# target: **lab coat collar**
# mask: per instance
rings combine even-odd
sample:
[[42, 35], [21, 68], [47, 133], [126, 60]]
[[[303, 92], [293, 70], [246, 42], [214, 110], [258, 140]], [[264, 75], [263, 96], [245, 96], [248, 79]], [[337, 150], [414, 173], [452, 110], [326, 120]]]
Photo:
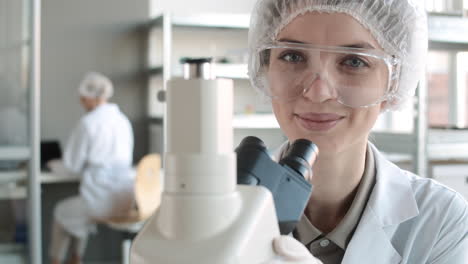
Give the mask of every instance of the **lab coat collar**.
[[408, 177], [405, 172], [389, 161], [379, 152], [373, 144], [369, 142], [370, 145], [375, 157], [377, 174], [375, 187], [370, 197], [368, 206], [373, 210], [382, 227], [396, 225], [401, 223], [418, 215], [419, 211], [412, 187]]
[[419, 213], [413, 191], [408, 178], [403, 171], [383, 157], [375, 147], [374, 145], [369, 142], [375, 158], [377, 175], [375, 186], [359, 224], [349, 244], [342, 262], [343, 264], [366, 263], [396, 264], [401, 262], [401, 257], [392, 244], [389, 235], [387, 235], [386, 228], [399, 224], [418, 215]]
[[362, 216], [359, 224], [345, 252], [342, 262], [342, 264], [353, 264], [357, 263], [366, 264], [376, 263], [383, 264], [397, 264], [401, 262], [402, 257], [393, 246], [390, 239], [381, 225], [380, 220], [371, 207], [367, 207]]
[[113, 103], [105, 102], [98, 106], [89, 113], [93, 113], [106, 112], [113, 111], [118, 111], [119, 109], [118, 105], [117, 105]]
[[[419, 212], [412, 188], [408, 178], [401, 169], [386, 159], [372, 143], [368, 142], [374, 156], [376, 171], [376, 182], [366, 207], [370, 207], [375, 212], [375, 216], [382, 227], [399, 224], [418, 215]], [[281, 156], [290, 144], [287, 140], [273, 153], [272, 158], [277, 161], [281, 158]]]

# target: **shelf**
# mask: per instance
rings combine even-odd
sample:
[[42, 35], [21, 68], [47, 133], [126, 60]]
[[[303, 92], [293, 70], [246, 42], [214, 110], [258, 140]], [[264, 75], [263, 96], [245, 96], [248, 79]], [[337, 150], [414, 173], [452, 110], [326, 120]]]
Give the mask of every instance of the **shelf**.
[[0, 146], [0, 160], [14, 161], [17, 160], [25, 160], [29, 159], [30, 155], [30, 149], [27, 147], [8, 147]]
[[0, 171], [0, 185], [3, 184], [13, 182], [22, 181], [20, 180], [25, 180], [27, 177], [26, 171], [22, 170], [24, 171]]
[[2, 243], [1, 245], [0, 243], [0, 263], [19, 264], [23, 264], [27, 263], [27, 248], [25, 244], [6, 243]]
[[408, 154], [413, 155], [416, 144], [415, 136], [412, 134], [399, 133], [383, 132], [372, 132], [369, 138], [372, 143], [379, 149], [383, 150], [384, 152], [391, 153]]
[[459, 50], [468, 49], [468, 34], [465, 33], [468, 32], [468, 19], [458, 16], [452, 16], [428, 15], [429, 39], [429, 47], [432, 49], [455, 49]]
[[[241, 29], [248, 30], [250, 23], [250, 15], [246, 14], [201, 14], [199, 15], [175, 16], [171, 16], [171, 22], [173, 26], [182, 27], [189, 27], [212, 28], [222, 28], [237, 29]], [[157, 26], [162, 26], [164, 18], [162, 17], [165, 15], [161, 15], [151, 20], [150, 27]]]
[[[59, 173], [47, 172], [40, 172], [40, 180], [41, 184], [59, 183], [78, 182], [81, 180], [80, 176], [64, 171]], [[17, 171], [6, 171], [0, 172], [0, 190], [9, 184], [9, 183], [14, 184], [19, 181], [27, 179], [27, 170], [19, 170]]]
[[428, 144], [429, 160], [464, 160], [468, 161], [468, 130], [444, 129], [429, 129], [428, 134]]
[[[468, 130], [440, 129], [429, 129], [428, 134], [427, 150], [428, 154], [428, 160], [431, 161], [456, 160], [460, 161], [464, 160], [468, 162]], [[372, 142], [380, 149], [385, 150], [385, 152], [392, 153], [413, 154], [416, 144], [414, 135], [410, 134], [379, 132], [373, 132], [370, 137]]]
[[[215, 75], [217, 78], [221, 78], [238, 79], [245, 80], [249, 79], [249, 77], [247, 73], [248, 69], [247, 68], [247, 64], [218, 64], [213, 64], [214, 68]], [[159, 75], [163, 74], [163, 66], [155, 66], [150, 68], [149, 67], [148, 74], [151, 75]], [[176, 75], [172, 77], [181, 77], [180, 75]]]
[[272, 114], [252, 114], [250, 115], [235, 115], [233, 119], [233, 128], [236, 129], [279, 129], [279, 125], [274, 115]]
[[463, 142], [468, 143], [468, 130], [466, 129], [446, 129], [430, 128], [428, 131], [429, 138], [428, 139], [428, 143], [431, 144], [458, 143]]
[[248, 72], [247, 64], [215, 64], [215, 75], [220, 78], [241, 79], [249, 79]]
[[3, 185], [0, 185], [0, 200], [17, 199], [23, 199], [27, 198], [27, 188], [24, 186], [16, 186], [15, 184], [9, 185], [11, 184], [7, 184]]
[[40, 180], [41, 184], [65, 183], [71, 183], [78, 182], [81, 180], [81, 176], [66, 172], [59, 173], [45, 172], [41, 172]]
[[150, 75], [159, 75], [163, 73], [163, 66], [152, 66], [154, 67], [150, 67], [147, 72]]

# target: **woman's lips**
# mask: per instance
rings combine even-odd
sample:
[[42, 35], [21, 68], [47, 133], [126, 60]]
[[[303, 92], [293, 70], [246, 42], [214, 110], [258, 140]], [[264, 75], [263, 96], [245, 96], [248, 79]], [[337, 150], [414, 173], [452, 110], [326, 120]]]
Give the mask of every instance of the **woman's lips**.
[[321, 131], [326, 131], [332, 128], [340, 121], [345, 117], [343, 116], [331, 113], [304, 113], [302, 114], [295, 114], [296, 118], [301, 126], [308, 130]]

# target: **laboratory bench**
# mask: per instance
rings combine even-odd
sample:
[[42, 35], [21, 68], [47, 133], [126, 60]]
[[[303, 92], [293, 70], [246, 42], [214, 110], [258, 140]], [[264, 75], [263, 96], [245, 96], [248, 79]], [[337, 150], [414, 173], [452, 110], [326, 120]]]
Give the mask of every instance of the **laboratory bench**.
[[[27, 179], [27, 170], [18, 170], [16, 171], [6, 171], [0, 172], [0, 200], [13, 199], [25, 199], [27, 196], [27, 188], [24, 183]], [[48, 184], [63, 183], [78, 182], [80, 177], [73, 175], [55, 174], [51, 172], [40, 172], [40, 181], [41, 185]]]
[[[68, 197], [78, 195], [79, 191], [79, 177], [74, 175], [57, 174], [50, 172], [41, 172], [40, 176], [41, 190], [41, 215], [42, 247], [42, 255], [43, 263], [48, 263], [48, 247], [50, 240], [51, 225], [53, 220], [53, 212], [55, 207], [58, 202]], [[85, 263], [111, 263], [118, 262], [121, 257], [121, 243], [125, 236], [121, 233], [110, 228], [104, 225], [98, 225], [98, 232], [90, 236], [84, 259]], [[10, 200], [24, 200], [27, 196], [27, 187], [25, 186], [27, 171], [0, 172], [0, 199], [6, 203]], [[0, 243], [0, 262], [7, 259], [20, 258], [21, 254], [14, 254], [12, 253], [25, 251], [25, 245], [7, 241], [6, 243]], [[2, 217], [9, 217], [7, 212]], [[9, 252], [9, 255], [5, 253], [1, 253], [2, 251]], [[14, 214], [13, 207], [10, 214]], [[13, 263], [23, 263], [18, 261]], [[6, 204], [5, 207], [11, 207]]]

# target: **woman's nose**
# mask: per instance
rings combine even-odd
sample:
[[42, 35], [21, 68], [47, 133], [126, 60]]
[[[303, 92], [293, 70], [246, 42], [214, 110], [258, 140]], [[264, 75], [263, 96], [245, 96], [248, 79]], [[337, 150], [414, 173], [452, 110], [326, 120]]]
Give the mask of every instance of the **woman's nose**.
[[303, 80], [303, 89], [302, 96], [308, 100], [314, 103], [322, 103], [328, 100], [332, 99], [336, 99], [336, 94], [325, 76], [321, 74], [315, 73], [311, 73]]

